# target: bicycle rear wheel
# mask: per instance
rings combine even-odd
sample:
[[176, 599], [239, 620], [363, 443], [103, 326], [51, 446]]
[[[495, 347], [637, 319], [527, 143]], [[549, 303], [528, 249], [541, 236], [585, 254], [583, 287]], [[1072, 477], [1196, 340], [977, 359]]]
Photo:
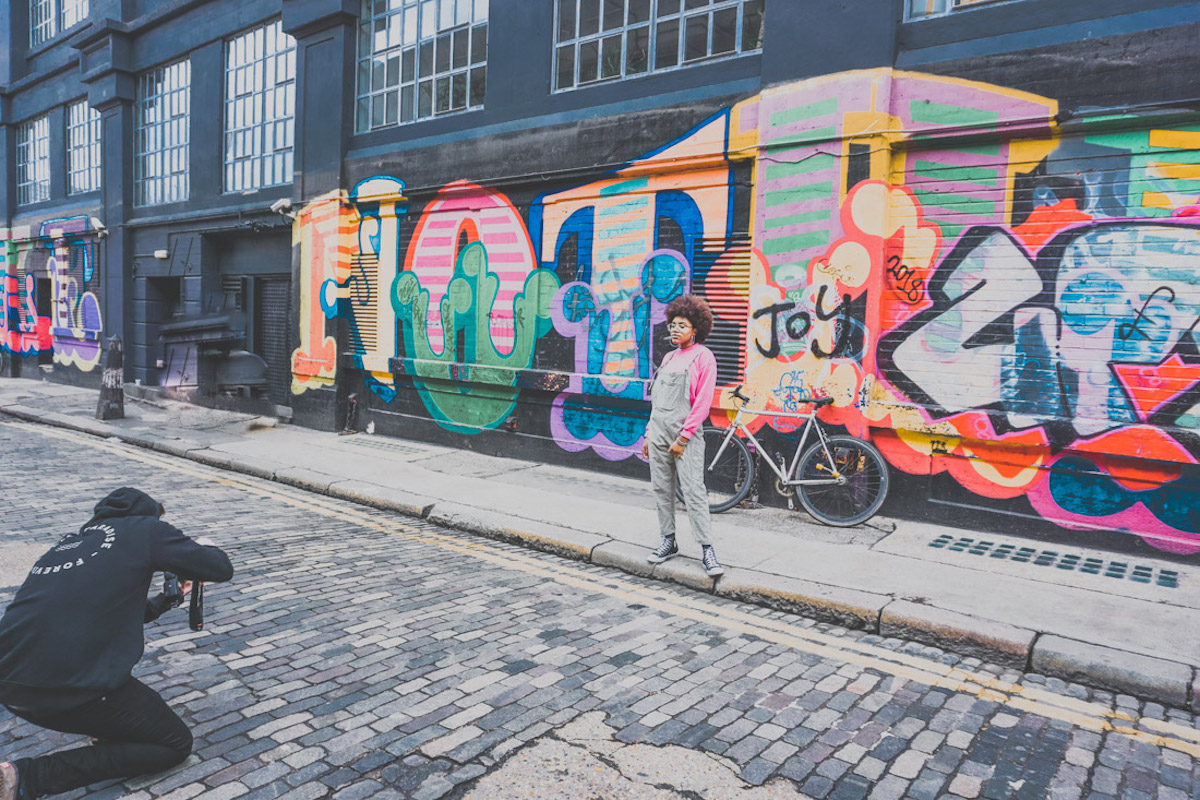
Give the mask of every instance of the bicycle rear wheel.
[[[705, 449], [705, 469], [704, 480], [708, 495], [710, 513], [718, 513], [728, 510], [739, 503], [749, 494], [755, 477], [753, 460], [745, 443], [734, 434], [718, 458], [714, 458], [721, 446], [727, 431], [713, 427], [705, 427], [702, 432]], [[682, 502], [684, 497], [676, 485], [677, 496]]]
[[798, 485], [796, 489], [803, 506], [816, 519], [827, 525], [844, 527], [860, 524], [876, 514], [886, 498], [889, 485], [888, 467], [877, 449], [867, 442], [848, 436], [830, 437], [827, 442], [828, 451], [833, 459], [832, 464], [821, 442], [814, 444], [802, 455], [797, 478], [803, 480], [826, 480], [837, 474], [844, 478], [844, 482], [813, 485]]

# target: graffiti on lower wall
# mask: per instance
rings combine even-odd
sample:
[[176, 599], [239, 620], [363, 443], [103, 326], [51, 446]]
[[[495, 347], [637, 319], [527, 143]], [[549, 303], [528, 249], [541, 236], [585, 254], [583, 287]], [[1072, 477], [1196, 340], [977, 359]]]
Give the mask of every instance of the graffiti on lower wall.
[[385, 403], [410, 383], [432, 420], [450, 432], [468, 435], [505, 426], [528, 388], [545, 434], [564, 450], [614, 460], [639, 457], [649, 380], [664, 352], [665, 305], [687, 291], [709, 296], [724, 332], [713, 345], [725, 375], [713, 405], [717, 424], [732, 406], [727, 390], [742, 382], [763, 412], [755, 423], [789, 435], [794, 425], [785, 416], [816, 395], [834, 397], [821, 418], [876, 441], [894, 468], [918, 475], [947, 475], [966, 490], [1075, 529], [1124, 529], [1178, 553], [1200, 551], [1200, 277], [1200, 126], [1160, 128], [1134, 121], [1063, 129], [1054, 99], [970, 81], [889, 70], [868, 70], [778, 86], [736, 104], [619, 169], [518, 202], [500, 189], [456, 180], [410, 211], [402, 176], [374, 176], [347, 193], [316, 200], [297, 216], [294, 232], [301, 278], [300, 346], [294, 355], [294, 392], [329, 384], [336, 376], [337, 353], [328, 320], [344, 318], [350, 338], [339, 346]]
[[95, 292], [99, 282], [94, 240], [87, 215], [43, 221], [35, 230], [29, 226], [0, 230], [3, 256], [0, 260], [0, 347], [12, 355], [50, 357], [52, 363], [89, 372], [99, 363], [101, 352], [102, 320], [99, 301]]

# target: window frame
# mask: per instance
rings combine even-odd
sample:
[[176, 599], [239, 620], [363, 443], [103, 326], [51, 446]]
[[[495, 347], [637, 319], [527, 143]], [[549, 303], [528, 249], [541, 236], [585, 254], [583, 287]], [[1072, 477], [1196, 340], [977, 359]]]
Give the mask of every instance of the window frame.
[[17, 206], [30, 205], [51, 200], [50, 141], [50, 115], [47, 113], [20, 123], [17, 127], [16, 142], [16, 174]]
[[[942, 18], [959, 12], [972, 10], [979, 7], [999, 4], [1010, 0], [906, 0], [905, 7], [905, 21], [919, 21]], [[936, 3], [943, 2], [947, 5], [944, 9], [935, 11], [927, 11], [919, 15], [913, 13], [913, 6], [924, 1], [927, 7]]]
[[[762, 37], [748, 47], [746, 38], [751, 12], [756, 13], [761, 34], [766, 0], [703, 0], [703, 6], [688, 8], [689, 0], [621, 0], [620, 23], [608, 27], [606, 0], [553, 0], [553, 30], [551, 54], [551, 92], [555, 94], [659, 74], [762, 53]], [[715, 18], [730, 11], [734, 14], [733, 49], [714, 52]], [[688, 58], [687, 40], [692, 20], [704, 19], [705, 55]], [[644, 64], [640, 70], [631, 71], [631, 34], [645, 31]], [[659, 59], [660, 38], [674, 25], [675, 59]], [[583, 34], [581, 12], [584, 2], [596, 5], [595, 30]], [[619, 71], [605, 75], [607, 43], [617, 39]], [[594, 44], [594, 78], [581, 82], [584, 57], [580, 54]], [[562, 38], [566, 22], [563, 13], [565, 3], [572, 8], [572, 37]], [[562, 54], [570, 50], [570, 83], [563, 83]], [[633, 10], [644, 4], [645, 18], [633, 20]]]
[[[190, 57], [185, 57], [148, 70], [137, 75], [134, 111], [134, 166], [133, 205], [137, 208], [187, 201], [190, 197], [190, 104], [191, 70]], [[166, 117], [147, 124], [146, 113], [151, 101], [158, 101], [166, 105]], [[175, 68], [186, 75], [186, 80], [179, 85], [162, 87]], [[158, 168], [153, 173], [146, 171], [149, 163], [161, 165], [173, 163], [177, 168], [167, 171]], [[144, 94], [148, 79], [153, 80], [159, 90], [151, 95]], [[181, 139], [167, 137], [180, 133]], [[158, 111], [158, 102], [153, 109]]]
[[90, 0], [29, 0], [30, 47], [37, 47], [48, 42], [63, 32], [86, 20], [91, 11]]
[[[87, 99], [68, 104], [66, 110], [67, 195], [74, 195], [97, 191], [101, 188], [103, 151], [102, 146], [102, 119], [100, 113], [89, 105]], [[77, 118], [80, 108], [84, 110], [82, 119]], [[83, 142], [75, 141], [78, 135], [83, 135]]]
[[[363, 0], [356, 47], [354, 133], [363, 134], [483, 109], [486, 99], [488, 36], [490, 32], [490, 0]], [[379, 46], [381, 35], [387, 43]], [[426, 33], [430, 23], [434, 33]]]
[[[290, 184], [294, 180], [296, 58], [296, 40], [282, 30], [282, 21], [277, 19], [241, 32], [225, 41], [223, 83], [222, 192], [231, 194]], [[239, 49], [243, 51], [239, 63], [232, 63]], [[285, 76], [278, 76], [281, 65]]]

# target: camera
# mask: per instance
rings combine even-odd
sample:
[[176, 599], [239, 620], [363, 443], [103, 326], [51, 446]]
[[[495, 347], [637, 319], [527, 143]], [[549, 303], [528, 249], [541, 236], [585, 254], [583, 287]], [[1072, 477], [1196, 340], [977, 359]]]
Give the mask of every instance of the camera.
[[[191, 581], [191, 587], [189, 607], [189, 628], [194, 631], [202, 631], [204, 624], [204, 584], [200, 581]], [[164, 573], [163, 595], [167, 598], [172, 608], [180, 607], [184, 601], [183, 581], [187, 581], [171, 573]]]
[[181, 583], [178, 577], [171, 573], [164, 573], [163, 594], [166, 599], [170, 604], [170, 608], [176, 608], [183, 604], [184, 595]]

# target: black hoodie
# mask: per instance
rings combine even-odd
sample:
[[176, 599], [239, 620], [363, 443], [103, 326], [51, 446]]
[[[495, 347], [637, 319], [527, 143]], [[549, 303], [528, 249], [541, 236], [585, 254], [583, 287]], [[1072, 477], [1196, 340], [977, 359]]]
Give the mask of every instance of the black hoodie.
[[0, 621], [0, 704], [35, 709], [63, 709], [80, 705], [124, 684], [144, 652], [143, 624], [161, 613], [163, 605], [146, 602], [153, 574], [164, 570], [201, 581], [228, 581], [234, 573], [228, 557], [219, 548], [199, 545], [172, 526], [159, 519], [159, 504], [140, 490], [121, 487], [96, 505], [94, 517], [76, 533], [68, 535], [38, 560]]

